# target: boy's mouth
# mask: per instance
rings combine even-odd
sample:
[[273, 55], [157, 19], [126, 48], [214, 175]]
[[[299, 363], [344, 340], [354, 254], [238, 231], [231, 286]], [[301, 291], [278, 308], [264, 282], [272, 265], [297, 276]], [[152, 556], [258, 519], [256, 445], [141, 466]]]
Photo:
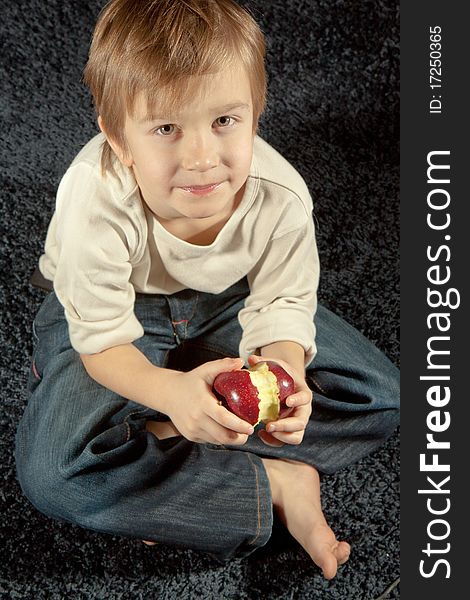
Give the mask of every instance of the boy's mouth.
[[221, 185], [221, 181], [220, 183], [214, 183], [206, 185], [201, 186], [197, 185], [193, 186], [182, 186], [180, 189], [192, 194], [197, 195], [205, 195], [210, 193], [217, 189]]

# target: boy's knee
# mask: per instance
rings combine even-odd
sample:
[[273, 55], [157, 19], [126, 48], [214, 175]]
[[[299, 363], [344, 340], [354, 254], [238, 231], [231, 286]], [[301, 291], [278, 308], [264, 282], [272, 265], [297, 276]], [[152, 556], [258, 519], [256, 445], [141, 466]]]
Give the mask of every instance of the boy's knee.
[[41, 441], [44, 436], [44, 431], [33, 433], [29, 430], [26, 435], [21, 424], [17, 433], [16, 454], [15, 452], [17, 478], [25, 496], [37, 510], [46, 515], [53, 518], [75, 522], [74, 515], [74, 499], [77, 493], [77, 483], [73, 477], [68, 476], [64, 466], [69, 449], [64, 440], [60, 445], [56, 440], [51, 440], [45, 444]]
[[396, 430], [400, 423], [400, 413], [399, 404], [394, 407], [390, 408], [385, 412], [384, 419], [384, 437], [387, 438], [391, 436]]
[[20, 453], [17, 448], [16, 459], [16, 468], [17, 478], [24, 494], [34, 507], [41, 512], [49, 516], [60, 518], [59, 511], [59, 507], [61, 503], [61, 499], [65, 491], [62, 478], [57, 467], [55, 467], [46, 460], [42, 459], [40, 454], [30, 453]]
[[384, 441], [392, 435], [400, 424], [400, 390], [398, 384], [394, 383], [393, 385], [389, 385], [387, 389], [384, 390], [380, 403], [383, 407], [375, 413], [380, 416], [379, 422], [378, 432], [380, 436]]
[[385, 405], [395, 416], [399, 415], [400, 407], [400, 370], [393, 364], [386, 374], [386, 383], [384, 387]]
[[380, 393], [379, 408], [382, 408], [383, 424], [385, 438], [393, 433], [400, 423], [400, 372], [394, 365], [390, 365], [388, 370], [384, 374], [382, 383], [380, 387]]

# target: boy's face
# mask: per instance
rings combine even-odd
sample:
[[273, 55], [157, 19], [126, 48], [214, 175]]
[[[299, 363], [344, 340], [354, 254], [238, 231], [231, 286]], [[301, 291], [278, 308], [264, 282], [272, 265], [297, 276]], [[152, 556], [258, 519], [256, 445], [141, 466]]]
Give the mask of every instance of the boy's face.
[[169, 114], [159, 114], [155, 120], [148, 121], [146, 103], [139, 99], [133, 117], [127, 116], [125, 129], [128, 151], [121, 159], [123, 163], [132, 168], [144, 200], [155, 215], [161, 219], [200, 219], [230, 215], [242, 196], [252, 160], [254, 134], [251, 89], [248, 77], [243, 69], [235, 65], [218, 73], [203, 76], [195, 94], [180, 109]]

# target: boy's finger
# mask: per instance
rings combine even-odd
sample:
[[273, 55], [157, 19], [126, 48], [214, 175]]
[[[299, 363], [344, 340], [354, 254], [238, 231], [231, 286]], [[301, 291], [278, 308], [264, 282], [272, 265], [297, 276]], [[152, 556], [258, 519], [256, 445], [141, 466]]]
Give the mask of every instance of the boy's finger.
[[312, 412], [312, 404], [311, 403], [307, 404], [294, 407], [291, 413], [287, 416], [272, 422], [280, 422], [288, 419], [297, 418], [301, 420], [306, 423], [309, 419]]
[[300, 392], [290, 395], [286, 400], [286, 405], [290, 407], [306, 405], [311, 403], [312, 397], [308, 394], [304, 392]]
[[213, 414], [211, 415], [214, 420], [225, 428], [232, 430], [235, 432], [243, 434], [250, 435], [254, 432], [254, 427], [248, 422], [243, 420], [220, 405], [216, 405]]
[[204, 364], [197, 368], [207, 384], [212, 386], [214, 380], [219, 373], [241, 369], [244, 364], [242, 358], [225, 358], [223, 359], [218, 359]]
[[278, 440], [284, 444], [288, 444], [297, 445], [301, 443], [303, 439], [304, 435], [304, 430], [299, 431], [289, 432], [275, 432], [270, 436], [274, 439]]
[[279, 432], [294, 432], [301, 431], [305, 429], [306, 425], [305, 421], [299, 418], [293, 417], [287, 417], [277, 421], [266, 424], [266, 430], [268, 433]]
[[204, 439], [209, 443], [213, 443], [219, 445], [241, 445], [247, 442], [247, 435], [240, 434], [225, 428], [213, 419], [209, 419], [204, 426]]
[[236, 433], [225, 429], [225, 435], [220, 442], [221, 445], [228, 446], [240, 446], [244, 445], [247, 441], [248, 437], [247, 435], [240, 434], [236, 434]]
[[256, 355], [250, 355], [248, 358], [248, 364], [251, 366], [257, 364], [258, 362], [262, 362], [266, 361], [266, 358]]

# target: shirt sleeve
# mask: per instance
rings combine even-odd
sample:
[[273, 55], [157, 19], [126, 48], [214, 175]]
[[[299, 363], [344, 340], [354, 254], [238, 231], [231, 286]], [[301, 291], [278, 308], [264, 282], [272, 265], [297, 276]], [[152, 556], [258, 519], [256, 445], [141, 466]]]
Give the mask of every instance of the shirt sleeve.
[[58, 190], [55, 219], [56, 266], [54, 278], [54, 290], [65, 311], [72, 347], [81, 354], [92, 354], [117, 345], [131, 342], [143, 335], [143, 329], [134, 313], [135, 290], [130, 281], [132, 271], [131, 254], [137, 242], [136, 229], [125, 209], [125, 201], [121, 206], [107, 194], [103, 185], [99, 185], [98, 176], [88, 165], [79, 165], [70, 169], [63, 178]]
[[247, 357], [259, 348], [278, 341], [293, 341], [302, 346], [305, 352], [305, 365], [308, 366], [316, 354], [314, 316], [317, 305], [317, 291], [319, 276], [319, 261], [312, 218], [302, 227], [273, 239], [268, 244], [256, 267], [247, 275], [251, 294], [246, 298], [245, 307], [239, 312], [239, 319], [243, 332], [240, 348], [240, 356], [246, 361]]

